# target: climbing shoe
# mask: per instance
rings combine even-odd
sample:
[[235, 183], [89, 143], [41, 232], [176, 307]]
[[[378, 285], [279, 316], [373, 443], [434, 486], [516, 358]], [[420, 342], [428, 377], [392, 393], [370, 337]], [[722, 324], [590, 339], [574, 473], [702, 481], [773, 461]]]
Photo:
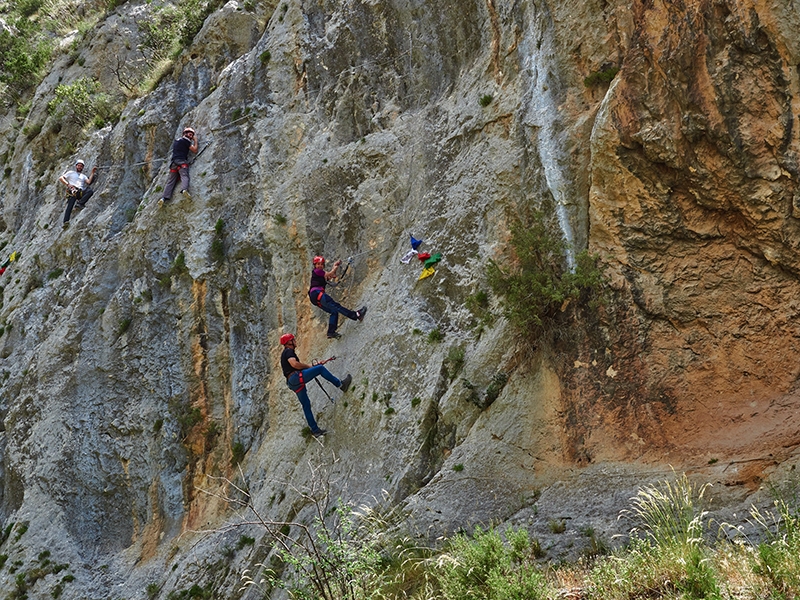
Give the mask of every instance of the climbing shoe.
[[327, 336], [328, 339], [338, 339], [342, 337], [340, 333], [336, 332], [331, 332], [333, 333], [328, 333]]
[[316, 431], [312, 432], [312, 435], [315, 437], [319, 437], [324, 436], [327, 432], [327, 430], [321, 428]]
[[166, 198], [163, 197], [158, 200], [158, 207], [162, 207], [164, 204], [164, 203], [168, 201], [170, 199]]
[[189, 200], [193, 199], [192, 198], [188, 190], [181, 190], [181, 192], [180, 192], [183, 198], [185, 198]]
[[352, 380], [352, 376], [349, 374], [341, 381], [340, 388], [342, 392], [346, 392], [349, 388], [351, 384]]
[[358, 310], [356, 312], [357, 320], [359, 321], [363, 321], [363, 319], [367, 311], [367, 307], [363, 306]]

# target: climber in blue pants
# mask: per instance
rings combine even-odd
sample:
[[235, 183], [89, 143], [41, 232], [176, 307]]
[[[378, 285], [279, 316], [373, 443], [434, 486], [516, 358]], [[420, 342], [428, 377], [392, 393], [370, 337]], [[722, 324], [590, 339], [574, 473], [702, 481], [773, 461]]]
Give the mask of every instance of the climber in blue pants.
[[321, 256], [315, 256], [313, 260], [313, 267], [309, 292], [308, 293], [310, 302], [330, 314], [327, 335], [328, 339], [337, 339], [342, 336], [337, 332], [338, 324], [338, 315], [340, 314], [352, 320], [362, 321], [367, 310], [366, 305], [355, 311], [345, 308], [338, 303], [326, 293], [326, 287], [330, 279], [335, 278], [342, 261], [336, 261], [330, 271], [325, 272], [325, 258]]
[[339, 380], [324, 367], [324, 362], [313, 366], [300, 362], [295, 352], [296, 340], [294, 334], [288, 333], [281, 336], [280, 342], [284, 349], [281, 356], [281, 365], [283, 373], [287, 381], [287, 385], [297, 396], [312, 434], [316, 437], [324, 435], [326, 431], [318, 426], [311, 409], [310, 400], [305, 389], [306, 385], [320, 375], [345, 393], [352, 382], [352, 377], [349, 373], [343, 380]]

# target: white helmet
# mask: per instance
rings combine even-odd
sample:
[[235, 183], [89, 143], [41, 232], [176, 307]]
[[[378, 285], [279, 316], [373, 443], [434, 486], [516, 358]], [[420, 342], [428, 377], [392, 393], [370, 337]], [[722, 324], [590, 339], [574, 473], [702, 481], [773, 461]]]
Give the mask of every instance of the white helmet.
[[85, 166], [85, 162], [81, 159], [80, 159], [76, 161], [75, 166], [80, 165]]

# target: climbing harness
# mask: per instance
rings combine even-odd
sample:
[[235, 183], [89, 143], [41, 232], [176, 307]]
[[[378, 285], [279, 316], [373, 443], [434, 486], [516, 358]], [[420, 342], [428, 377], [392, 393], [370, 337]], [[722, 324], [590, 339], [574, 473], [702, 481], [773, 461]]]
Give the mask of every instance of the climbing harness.
[[300, 393], [299, 392], [305, 389], [305, 380], [304, 382], [302, 371], [294, 371], [287, 379], [287, 384], [289, 379], [292, 375], [297, 374], [298, 376], [298, 387], [295, 389], [294, 387], [290, 388], [296, 393]]
[[313, 304], [318, 307], [322, 307], [320, 303], [322, 297], [325, 293], [324, 289], [318, 288], [313, 288], [309, 290], [309, 297], [312, 303]]

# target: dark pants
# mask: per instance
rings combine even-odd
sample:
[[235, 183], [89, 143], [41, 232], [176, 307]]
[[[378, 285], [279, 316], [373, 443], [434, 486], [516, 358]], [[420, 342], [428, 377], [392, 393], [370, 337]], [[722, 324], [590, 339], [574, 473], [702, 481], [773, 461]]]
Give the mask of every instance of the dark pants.
[[86, 190], [78, 190], [73, 194], [68, 194], [67, 199], [67, 205], [64, 217], [64, 223], [69, 222], [71, 213], [77, 202], [78, 209], [84, 208], [88, 200], [90, 199], [94, 192], [93, 190], [87, 188]]
[[169, 200], [179, 179], [181, 183], [181, 190], [188, 191], [190, 182], [189, 168], [187, 164], [180, 165], [176, 163], [171, 163], [169, 176], [162, 197]]
[[335, 385], [337, 388], [341, 386], [341, 381], [330, 373], [323, 365], [317, 365], [302, 371], [303, 385], [300, 384], [299, 372], [292, 373], [287, 379], [287, 385], [291, 390], [295, 392], [300, 402], [307, 422], [312, 433], [318, 432], [319, 428], [316, 422], [311, 408], [310, 401], [305, 388], [315, 378], [320, 375], [327, 380]]
[[359, 320], [356, 312], [342, 306], [332, 299], [328, 294], [324, 293], [319, 297], [319, 301], [316, 300], [319, 295], [319, 291], [310, 291], [309, 295], [311, 302], [326, 312], [330, 314], [328, 328], [328, 335], [334, 334], [338, 327], [338, 313], [352, 320]]

